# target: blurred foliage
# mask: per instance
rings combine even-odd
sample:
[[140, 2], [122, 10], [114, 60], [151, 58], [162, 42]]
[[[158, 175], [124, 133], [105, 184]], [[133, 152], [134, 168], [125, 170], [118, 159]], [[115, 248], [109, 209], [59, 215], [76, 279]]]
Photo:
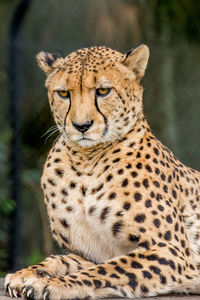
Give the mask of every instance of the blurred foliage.
[[[36, 67], [35, 56], [39, 51], [60, 52], [65, 55], [77, 48], [103, 44], [124, 52], [143, 43], [150, 45], [151, 55], [146, 75], [143, 80], [144, 92], [144, 109], [148, 120], [154, 132], [164, 143], [168, 145], [183, 162], [197, 169], [200, 168], [199, 155], [200, 151], [199, 134], [200, 91], [199, 87], [200, 71], [200, 2], [192, 0], [98, 0], [42, 0], [33, 0], [23, 24], [18, 45], [20, 52], [20, 59], [19, 63], [22, 100], [21, 110], [22, 114], [21, 140], [23, 149], [22, 196], [21, 226], [22, 230], [22, 246], [21, 261], [22, 266], [36, 263], [46, 256], [58, 251], [51, 238], [48, 227], [48, 222], [40, 188], [40, 178], [45, 158], [56, 136], [52, 136], [45, 142], [46, 138], [45, 133], [54, 123], [49, 109], [46, 92], [44, 85], [44, 74]], [[8, 56], [8, 31], [10, 22], [16, 7], [20, 1], [14, 0], [0, 0], [0, 46], [1, 50], [0, 73], [1, 106], [0, 123], [0, 251], [0, 276], [9, 270], [9, 240], [11, 216], [15, 204], [10, 197], [10, 191], [11, 183], [9, 175], [10, 169], [10, 139], [11, 135], [9, 107]]]

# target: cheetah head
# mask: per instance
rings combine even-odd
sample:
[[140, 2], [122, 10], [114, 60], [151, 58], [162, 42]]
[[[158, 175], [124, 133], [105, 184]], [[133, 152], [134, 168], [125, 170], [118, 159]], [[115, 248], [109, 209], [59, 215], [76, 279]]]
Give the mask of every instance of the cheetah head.
[[82, 147], [92, 147], [100, 143], [113, 142], [121, 138], [128, 133], [137, 121], [139, 116], [142, 112], [142, 94], [143, 90], [140, 84], [140, 80], [144, 75], [148, 60], [149, 54], [148, 46], [142, 45], [134, 50], [131, 50], [124, 55], [109, 48], [103, 47], [94, 47], [82, 49], [74, 52], [64, 58], [57, 54], [51, 54], [44, 52], [40, 52], [37, 56], [37, 60], [40, 67], [47, 75], [46, 84], [50, 105], [56, 122], [64, 137], [77, 144]]

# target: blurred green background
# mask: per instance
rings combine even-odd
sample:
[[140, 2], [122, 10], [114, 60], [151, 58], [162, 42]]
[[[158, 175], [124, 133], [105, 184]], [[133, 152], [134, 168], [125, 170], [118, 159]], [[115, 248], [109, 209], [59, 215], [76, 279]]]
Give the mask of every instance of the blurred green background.
[[[40, 186], [40, 178], [43, 166], [47, 153], [56, 137], [55, 135], [46, 140], [45, 132], [54, 124], [49, 108], [44, 84], [45, 76], [37, 67], [35, 57], [39, 51], [59, 52], [64, 56], [76, 49], [96, 45], [105, 45], [120, 51], [124, 52], [143, 43], [147, 44], [150, 48], [151, 55], [145, 78], [141, 81], [144, 87], [144, 106], [145, 114], [156, 136], [165, 144], [172, 149], [176, 156], [186, 164], [196, 169], [200, 169], [200, 35], [200, 1], [185, 0], [50, 0], [32, 0], [22, 24], [17, 46], [19, 54], [18, 63], [21, 104], [20, 108], [21, 120], [20, 136], [22, 151], [21, 165], [22, 189], [20, 197], [21, 202], [19, 223], [20, 233], [20, 250], [17, 254], [17, 267], [25, 266], [36, 263], [48, 255], [59, 252], [50, 235], [47, 218]], [[11, 257], [13, 251], [11, 242], [13, 238], [12, 224], [15, 207], [15, 202], [11, 194], [12, 179], [10, 175], [11, 165], [11, 142], [12, 132], [10, 112], [12, 94], [9, 81], [9, 26], [20, 0], [0, 0], [0, 47], [1, 51], [0, 68], [0, 99], [1, 103], [0, 124], [0, 276], [4, 276], [6, 272], [13, 268]]]

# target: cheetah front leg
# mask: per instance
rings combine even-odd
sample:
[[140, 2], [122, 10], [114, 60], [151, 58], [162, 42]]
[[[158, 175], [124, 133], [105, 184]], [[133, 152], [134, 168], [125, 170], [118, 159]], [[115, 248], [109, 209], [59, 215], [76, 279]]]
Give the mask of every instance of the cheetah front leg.
[[42, 262], [38, 264], [21, 270], [13, 274], [8, 274], [5, 279], [5, 289], [9, 292], [10, 296], [14, 296], [16, 297], [22, 293], [24, 288], [27, 287], [27, 282], [34, 282], [39, 281], [43, 278], [53, 278], [62, 276], [70, 274], [84, 269], [88, 269], [90, 267], [95, 266], [95, 264], [91, 262], [86, 260], [80, 256], [75, 254], [69, 254], [67, 255], [53, 255], [47, 258]]
[[60, 299], [69, 299], [90, 297], [93, 299], [115, 296], [120, 297], [127, 297], [132, 298], [146, 296], [153, 296], [161, 294], [165, 294], [171, 292], [188, 292], [191, 286], [194, 287], [200, 284], [198, 276], [198, 272], [190, 261], [190, 257], [186, 259], [183, 254], [173, 247], [167, 247], [161, 251], [154, 249], [143, 252], [139, 252], [135, 251], [128, 255], [118, 257], [101, 264], [91, 267], [86, 270], [76, 272], [70, 275], [54, 278], [41, 277], [34, 280], [27, 280], [24, 285], [23, 294], [32, 299], [43, 299], [47, 300]]

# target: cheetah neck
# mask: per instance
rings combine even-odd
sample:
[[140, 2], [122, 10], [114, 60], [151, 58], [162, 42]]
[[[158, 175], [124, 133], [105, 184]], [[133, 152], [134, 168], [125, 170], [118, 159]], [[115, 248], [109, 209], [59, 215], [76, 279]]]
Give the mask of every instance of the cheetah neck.
[[82, 169], [81, 171], [91, 169], [91, 170], [95, 167], [99, 160], [103, 159], [104, 155], [109, 151], [113, 151], [120, 145], [126, 148], [130, 147], [130, 144], [132, 144], [132, 149], [136, 151], [140, 145], [143, 137], [149, 134], [150, 130], [148, 125], [142, 113], [131, 130], [122, 138], [111, 143], [112, 142], [98, 144], [94, 147], [86, 148], [82, 147], [77, 144], [70, 141], [66, 141], [66, 145], [64, 146], [66, 149], [66, 153], [70, 162], [73, 166], [73, 167], [78, 169]]

